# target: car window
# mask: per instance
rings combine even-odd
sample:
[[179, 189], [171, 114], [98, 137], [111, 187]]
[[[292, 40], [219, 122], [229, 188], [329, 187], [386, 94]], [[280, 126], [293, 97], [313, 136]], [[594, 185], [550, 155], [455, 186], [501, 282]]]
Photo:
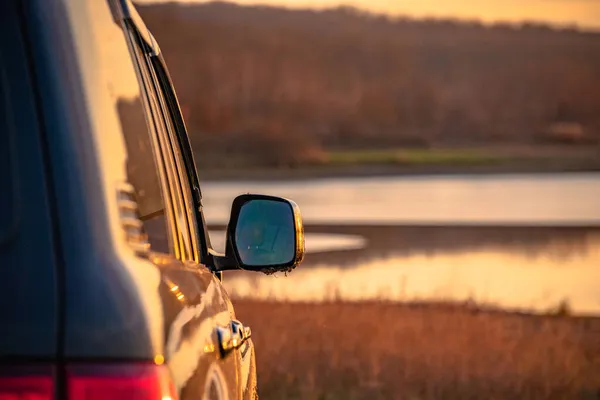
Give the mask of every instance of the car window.
[[120, 121], [127, 152], [126, 170], [128, 182], [133, 186], [140, 219], [143, 221], [152, 251], [170, 254], [174, 253], [171, 235], [169, 231], [168, 214], [165, 199], [164, 183], [160, 172], [159, 157], [153, 142], [155, 131], [153, 121], [146, 117], [146, 105], [133, 62], [127, 44], [119, 30], [115, 29], [109, 33], [114, 36], [102, 43], [102, 50], [111, 62], [107, 67], [107, 83], [113, 96]]
[[195, 193], [195, 200], [199, 205], [201, 197], [200, 187], [193, 153], [186, 127], [176, 94], [164, 61], [161, 56], [152, 57], [152, 66], [158, 81], [158, 85], [165, 98], [168, 105], [168, 112], [175, 128], [176, 134], [184, 161], [189, 182], [192, 186]]
[[156, 146], [160, 151], [160, 158], [162, 163], [163, 177], [168, 191], [169, 209], [173, 221], [172, 232], [175, 239], [173, 245], [177, 257], [183, 260], [195, 260], [195, 254], [197, 253], [190, 229], [190, 223], [189, 212], [186, 206], [188, 195], [189, 195], [187, 185], [182, 181], [180, 171], [182, 161], [178, 148], [173, 142], [174, 127], [169, 115], [165, 108], [165, 100], [156, 83], [156, 78], [151, 66], [149, 53], [145, 50], [146, 46], [134, 25], [126, 25], [128, 39], [139, 69], [141, 81], [144, 87], [148, 103], [147, 113], [152, 120], [156, 129]]
[[187, 213], [187, 218], [192, 244], [196, 253], [206, 253], [206, 240], [202, 230], [198, 225], [197, 221], [202, 221], [200, 213], [200, 200], [201, 196], [194, 159], [182, 116], [172, 84], [161, 56], [158, 55], [151, 57], [151, 67], [156, 88], [169, 133], [170, 140], [181, 184], [183, 198]]

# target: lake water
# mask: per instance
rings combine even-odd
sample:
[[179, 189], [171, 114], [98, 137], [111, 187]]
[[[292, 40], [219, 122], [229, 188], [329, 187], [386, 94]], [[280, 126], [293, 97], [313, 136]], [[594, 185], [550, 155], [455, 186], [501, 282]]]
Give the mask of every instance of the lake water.
[[[600, 228], [600, 191], [600, 173], [579, 173], [575, 174], [539, 175], [456, 176], [335, 179], [288, 182], [224, 182], [203, 184], [206, 214], [209, 224], [220, 226], [228, 219], [230, 202], [237, 194], [250, 192], [279, 195], [293, 199], [300, 205], [306, 225], [308, 254], [305, 263], [286, 277], [276, 277], [244, 272], [225, 273], [225, 285], [233, 296], [298, 301], [354, 300], [427, 301], [472, 301], [476, 303], [537, 312], [547, 312], [566, 306], [575, 314], [600, 315]], [[222, 248], [223, 232], [214, 231], [210, 235], [216, 247]]]
[[491, 224], [581, 225], [600, 224], [600, 173], [567, 173], [561, 174], [552, 174], [404, 177], [326, 179], [306, 181], [280, 182], [209, 182], [202, 185], [206, 217], [209, 223], [225, 223], [229, 217], [231, 200], [237, 195], [243, 193], [257, 193], [277, 195], [292, 199], [300, 205], [306, 223], [425, 224], [451, 224], [462, 223]]

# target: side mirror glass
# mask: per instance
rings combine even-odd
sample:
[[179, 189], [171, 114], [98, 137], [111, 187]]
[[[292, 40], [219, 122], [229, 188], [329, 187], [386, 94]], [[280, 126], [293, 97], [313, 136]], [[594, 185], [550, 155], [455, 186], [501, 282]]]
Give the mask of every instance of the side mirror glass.
[[298, 206], [292, 201], [276, 197], [260, 195], [242, 195], [235, 199], [232, 206], [232, 213], [228, 228], [229, 251], [233, 251], [239, 267], [243, 269], [268, 273], [292, 271], [304, 258], [304, 235], [301, 215]]

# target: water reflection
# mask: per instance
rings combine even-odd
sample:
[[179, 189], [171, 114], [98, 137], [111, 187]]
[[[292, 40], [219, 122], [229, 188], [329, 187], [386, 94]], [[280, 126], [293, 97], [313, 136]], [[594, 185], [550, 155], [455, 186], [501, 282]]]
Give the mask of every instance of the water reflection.
[[[213, 229], [222, 230], [228, 218], [230, 201], [241, 192], [253, 192], [278, 195], [294, 199], [302, 209], [305, 221], [307, 255], [303, 264], [285, 279], [244, 272], [226, 273], [224, 282], [233, 296], [307, 301], [384, 299], [395, 301], [432, 300], [473, 301], [507, 308], [545, 312], [567, 303], [573, 313], [600, 315], [600, 222], [600, 173], [595, 173], [467, 176], [438, 176], [330, 179], [301, 182], [217, 182], [204, 185], [206, 216]], [[211, 236], [216, 243], [223, 234]]]
[[506, 308], [542, 312], [553, 311], [565, 303], [574, 314], [600, 314], [600, 235], [594, 231], [582, 236], [578, 246], [561, 247], [561, 236], [540, 245], [545, 251], [530, 252], [523, 249], [518, 242], [493, 246], [489, 244], [480, 248], [461, 251], [440, 251], [408, 253], [377, 258], [364, 258], [353, 266], [341, 267], [337, 261], [319, 262], [318, 257], [313, 259], [312, 267], [298, 269], [285, 278], [277, 278], [255, 274], [231, 274], [225, 280], [225, 284], [232, 296], [264, 299], [302, 301], [347, 300], [351, 301], [381, 299], [396, 301], [460, 301], [471, 300], [479, 304], [487, 304]]
[[[317, 255], [308, 254], [302, 266], [307, 267], [320, 264], [350, 267], [381, 259], [417, 255], [456, 254], [465, 254], [484, 251], [488, 252], [515, 253], [527, 258], [542, 256], [552, 257], [558, 260], [564, 260], [585, 255], [596, 243], [600, 228], [580, 227], [498, 226], [441, 226], [339, 225], [310, 225], [305, 228], [308, 234], [332, 234], [336, 237], [364, 237], [364, 246], [359, 249], [345, 248], [332, 249]], [[311, 241], [311, 246], [317, 244]]]
[[[305, 235], [305, 244], [307, 254], [355, 250], [365, 248], [367, 240], [363, 237], [358, 235], [353, 235], [317, 233], [313, 233]], [[214, 249], [219, 252], [224, 252], [225, 246], [225, 230], [211, 230], [209, 233], [211, 240], [211, 244]]]

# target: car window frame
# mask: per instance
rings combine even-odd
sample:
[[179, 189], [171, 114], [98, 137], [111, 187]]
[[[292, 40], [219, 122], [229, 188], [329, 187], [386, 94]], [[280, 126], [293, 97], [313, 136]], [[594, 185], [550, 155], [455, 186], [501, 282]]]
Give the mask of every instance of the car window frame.
[[186, 261], [200, 262], [200, 251], [199, 246], [201, 242], [198, 236], [198, 231], [196, 215], [194, 211], [194, 201], [193, 190], [189, 179], [190, 173], [187, 169], [187, 164], [185, 157], [179, 138], [179, 133], [180, 127], [174, 115], [160, 78], [159, 73], [154, 65], [155, 55], [150, 55], [148, 59], [156, 92], [159, 97], [160, 105], [168, 133], [169, 144], [173, 155], [174, 163], [174, 167], [177, 173], [177, 178], [183, 202], [182, 203], [185, 215], [185, 220], [188, 232], [188, 237], [190, 241], [190, 251], [189, 256]]
[[[133, 22], [125, 20], [126, 37], [135, 55], [135, 62], [140, 70], [144, 70], [144, 93], [148, 98], [154, 124], [158, 126], [156, 133], [156, 144], [162, 159], [162, 164], [166, 179], [167, 198], [169, 196], [172, 209], [170, 218], [174, 235], [173, 245], [176, 257], [180, 260], [198, 263], [202, 261], [202, 241], [198, 233], [196, 214], [193, 209], [194, 199], [193, 190], [189, 180], [189, 173], [186, 169], [186, 160], [180, 145], [179, 134], [182, 119], [173, 118], [174, 114], [169, 104], [169, 97], [165, 92], [160, 82], [159, 74], [152, 60], [156, 55], [153, 47], [149, 44]], [[138, 49], [142, 56], [137, 54]]]
[[[145, 59], [145, 43], [140, 43], [134, 27], [126, 20], [121, 25], [129, 51], [131, 61], [136, 71], [143, 105], [147, 120], [151, 144], [155, 148], [154, 157], [162, 192], [164, 208], [164, 216], [169, 238], [168, 244], [172, 255], [177, 259], [184, 259], [185, 250], [181, 238], [182, 234], [181, 227], [177, 222], [175, 204], [173, 194], [176, 190], [173, 186], [172, 174], [169, 170], [168, 159], [165, 158], [164, 140], [161, 140], [165, 129], [159, 107], [157, 105], [157, 97], [153, 88], [151, 75]], [[150, 250], [156, 252], [156, 248]]]
[[207, 226], [204, 216], [202, 202], [202, 194], [198, 176], [198, 171], [194, 159], [193, 152], [175, 89], [173, 84], [164, 59], [162, 53], [158, 52], [150, 56], [157, 80], [157, 84], [164, 96], [166, 101], [166, 105], [165, 112], [169, 114], [173, 122], [175, 138], [174, 146], [178, 147], [183, 158], [183, 163], [180, 169], [182, 175], [182, 179], [186, 181], [191, 195], [188, 205], [192, 205], [190, 211], [194, 216], [193, 221], [195, 228], [195, 233], [199, 251], [200, 262], [206, 265], [210, 265], [211, 249], [211, 244]]

